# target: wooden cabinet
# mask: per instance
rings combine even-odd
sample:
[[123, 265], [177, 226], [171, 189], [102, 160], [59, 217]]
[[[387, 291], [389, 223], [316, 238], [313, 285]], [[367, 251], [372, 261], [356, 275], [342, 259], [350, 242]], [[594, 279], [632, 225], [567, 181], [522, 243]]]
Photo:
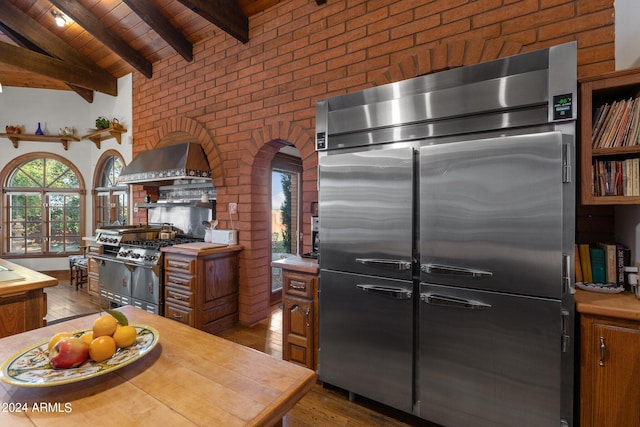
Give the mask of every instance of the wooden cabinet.
[[[627, 181], [632, 187], [634, 174], [636, 182], [640, 179], [637, 177], [640, 161], [640, 147], [637, 143], [637, 137], [627, 139], [634, 142], [631, 146], [621, 142], [612, 147], [592, 147], [592, 129], [598, 109], [606, 104], [612, 105], [616, 102], [633, 99], [640, 94], [640, 69], [630, 69], [580, 80], [580, 119], [579, 123], [581, 196], [581, 204], [585, 205], [622, 204], [640, 204], [640, 193], [627, 188]], [[615, 191], [615, 182], [619, 182], [622, 191]], [[633, 119], [633, 115], [629, 115], [627, 121]], [[607, 180], [605, 176], [611, 176], [612, 180]]]
[[581, 427], [634, 426], [640, 425], [640, 388], [638, 384], [638, 373], [640, 373], [640, 321], [632, 321], [592, 315], [581, 315], [581, 394], [580, 401]]
[[232, 250], [224, 252], [217, 251], [213, 253], [180, 251], [172, 252], [173, 248], [166, 248], [164, 260], [165, 294], [165, 317], [175, 320], [190, 326], [213, 334], [238, 323], [238, 270], [237, 251]]
[[284, 260], [272, 263], [273, 267], [282, 268], [283, 288], [283, 359], [316, 370], [318, 361], [318, 284], [317, 263], [313, 261], [307, 261], [297, 258]]
[[47, 313], [47, 296], [43, 289], [47, 287], [58, 285], [57, 279], [4, 260], [0, 260], [0, 307], [0, 338], [46, 326], [45, 317]]
[[3, 337], [42, 327], [46, 325], [44, 319], [47, 313], [46, 293], [40, 289], [36, 289], [13, 295], [0, 296], [0, 337]]
[[100, 290], [99, 273], [99, 262], [93, 256], [89, 255], [87, 257], [88, 274], [87, 277], [87, 291], [92, 301], [99, 301]]

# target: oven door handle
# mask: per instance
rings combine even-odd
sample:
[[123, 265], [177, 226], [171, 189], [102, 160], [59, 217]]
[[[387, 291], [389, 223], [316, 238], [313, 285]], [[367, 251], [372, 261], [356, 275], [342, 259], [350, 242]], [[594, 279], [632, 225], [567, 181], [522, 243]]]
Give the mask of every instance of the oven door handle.
[[127, 267], [127, 269], [131, 272], [135, 271], [138, 266], [137, 265], [125, 262], [122, 263]]

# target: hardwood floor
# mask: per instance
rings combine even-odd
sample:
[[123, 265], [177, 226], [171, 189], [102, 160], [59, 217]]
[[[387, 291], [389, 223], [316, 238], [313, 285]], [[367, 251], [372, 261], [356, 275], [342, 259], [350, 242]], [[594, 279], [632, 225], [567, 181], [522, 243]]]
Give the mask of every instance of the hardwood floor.
[[59, 282], [58, 286], [51, 287], [45, 289], [47, 296], [47, 315], [45, 318], [48, 324], [54, 323], [66, 318], [94, 313], [99, 311], [96, 305], [92, 303], [86, 290], [86, 286], [76, 291], [76, 287], [69, 284], [69, 280], [68, 273], [54, 272], [44, 272], [44, 273], [57, 278]]
[[[286, 416], [283, 421], [283, 426], [294, 427], [340, 426], [350, 427], [403, 426], [434, 426], [417, 418], [359, 397], [350, 402], [346, 391], [318, 383]], [[258, 350], [277, 358], [282, 358], [282, 313], [279, 307], [275, 307], [270, 317], [252, 326], [237, 325], [218, 334], [221, 337]], [[65, 318], [97, 312], [97, 308], [90, 300], [85, 288], [78, 290], [69, 285], [68, 275], [46, 272], [58, 278], [59, 286], [47, 288], [48, 312], [46, 318], [48, 323], [59, 321]]]

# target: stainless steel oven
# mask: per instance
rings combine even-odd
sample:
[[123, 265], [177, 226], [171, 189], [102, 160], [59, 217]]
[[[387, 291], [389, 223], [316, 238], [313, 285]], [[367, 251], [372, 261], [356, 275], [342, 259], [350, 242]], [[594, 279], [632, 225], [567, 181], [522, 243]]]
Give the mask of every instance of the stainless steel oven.
[[105, 300], [115, 304], [107, 304], [113, 306], [127, 305], [131, 304], [131, 272], [124, 262], [107, 255], [93, 256], [99, 263], [100, 296]]
[[160, 265], [155, 265], [151, 266], [124, 264], [131, 269], [131, 304], [146, 311], [158, 314], [163, 314], [163, 300], [162, 296], [163, 290], [161, 287], [162, 277], [162, 269]]
[[166, 246], [203, 240], [190, 236], [182, 235], [170, 240], [157, 239], [160, 228], [147, 228], [140, 226], [131, 227], [120, 227], [104, 228], [96, 230], [98, 243], [103, 246], [103, 253], [93, 257], [99, 262], [100, 295], [104, 306], [113, 307], [124, 305], [132, 305], [152, 313], [164, 315], [164, 296], [163, 255], [159, 248]]
[[162, 280], [162, 265], [146, 265], [133, 261], [127, 261], [108, 255], [93, 256], [99, 263], [100, 295], [105, 304], [111, 308], [123, 305], [132, 305], [155, 314], [163, 315]]

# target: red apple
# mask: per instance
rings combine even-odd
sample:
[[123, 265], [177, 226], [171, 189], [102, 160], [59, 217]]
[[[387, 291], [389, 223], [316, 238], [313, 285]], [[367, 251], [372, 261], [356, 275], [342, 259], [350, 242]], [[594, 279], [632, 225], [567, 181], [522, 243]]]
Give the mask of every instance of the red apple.
[[84, 341], [77, 337], [71, 337], [67, 338], [64, 338], [57, 342], [52, 348], [49, 353], [50, 362], [53, 367], [59, 369], [63, 369], [76, 367], [80, 365], [88, 358], [89, 350], [89, 345]]

